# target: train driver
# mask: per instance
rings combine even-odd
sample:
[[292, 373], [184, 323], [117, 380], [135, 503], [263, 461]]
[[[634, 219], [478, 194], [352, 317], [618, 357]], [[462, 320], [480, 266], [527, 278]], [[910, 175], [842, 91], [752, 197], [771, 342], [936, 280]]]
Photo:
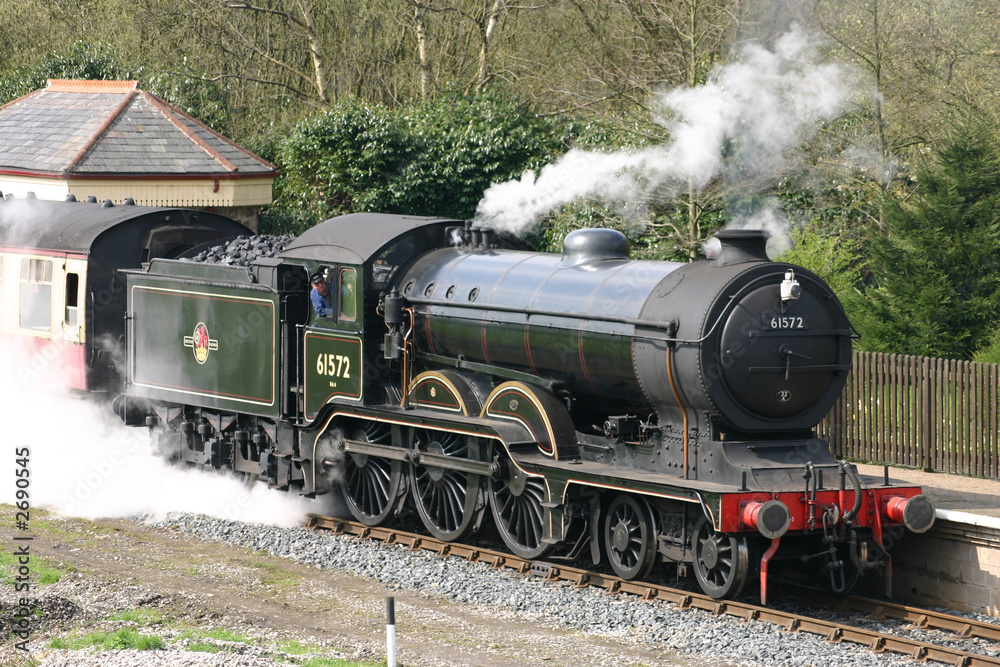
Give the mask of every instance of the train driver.
[[322, 273], [316, 272], [310, 278], [310, 283], [312, 287], [310, 294], [311, 302], [318, 317], [329, 317], [333, 315], [333, 310], [329, 301], [329, 293], [328, 284]]

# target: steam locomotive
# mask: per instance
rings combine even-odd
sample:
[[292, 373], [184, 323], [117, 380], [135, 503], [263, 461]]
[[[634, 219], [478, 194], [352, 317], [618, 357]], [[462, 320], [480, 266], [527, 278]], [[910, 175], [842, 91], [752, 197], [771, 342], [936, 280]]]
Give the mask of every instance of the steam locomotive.
[[[917, 488], [859, 476], [851, 465], [835, 460], [813, 430], [839, 396], [850, 368], [852, 328], [831, 288], [807, 269], [767, 260], [763, 233], [722, 231], [718, 258], [687, 264], [629, 260], [627, 239], [615, 230], [583, 229], [567, 235], [562, 256], [512, 249], [492, 233], [455, 220], [357, 213], [326, 221], [304, 233], [280, 254], [243, 268], [156, 258], [127, 275], [125, 420], [151, 429], [157, 449], [172, 460], [227, 470], [287, 491], [308, 495], [341, 493], [355, 519], [371, 526], [387, 525], [411, 507], [428, 532], [445, 541], [465, 539], [489, 516], [507, 547], [521, 558], [561, 557], [605, 562], [623, 579], [647, 578], [657, 564], [672, 564], [678, 575], [692, 574], [712, 598], [733, 598], [757, 575], [765, 602], [771, 561], [812, 569], [835, 591], [848, 591], [863, 573], [878, 570], [891, 581], [888, 530], [927, 531], [935, 511]], [[310, 303], [309, 275], [324, 276], [332, 313], [320, 317]]]

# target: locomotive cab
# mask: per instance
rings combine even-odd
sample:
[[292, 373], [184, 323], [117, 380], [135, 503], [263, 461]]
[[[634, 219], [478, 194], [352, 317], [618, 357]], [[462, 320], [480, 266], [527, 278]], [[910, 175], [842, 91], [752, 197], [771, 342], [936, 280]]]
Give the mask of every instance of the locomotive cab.
[[352, 214], [324, 222], [303, 233], [281, 253], [282, 261], [300, 264], [311, 274], [318, 272], [325, 277], [328, 287], [328, 300], [333, 312], [327, 317], [321, 317], [311, 308], [308, 321], [302, 330], [303, 420], [310, 424], [338, 405], [361, 405], [399, 402], [400, 377], [390, 378], [391, 369], [382, 352], [386, 330], [380, 299], [403, 267], [416, 255], [445, 244], [445, 228], [455, 224], [453, 220], [372, 214]]
[[360, 314], [365, 300], [359, 277], [360, 267], [356, 264], [336, 263], [317, 267], [317, 272], [324, 277], [326, 284], [326, 300], [331, 310], [322, 316], [314, 307], [310, 308], [309, 321], [302, 331], [303, 407], [302, 417], [308, 422], [314, 421], [328, 403], [335, 402], [362, 403], [364, 399], [364, 355], [365, 351], [364, 322]]

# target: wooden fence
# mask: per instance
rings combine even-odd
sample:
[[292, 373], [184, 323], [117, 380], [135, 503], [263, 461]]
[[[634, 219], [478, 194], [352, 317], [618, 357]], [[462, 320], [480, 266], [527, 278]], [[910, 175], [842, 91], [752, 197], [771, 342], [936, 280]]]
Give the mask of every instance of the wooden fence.
[[932, 471], [1000, 479], [1000, 365], [931, 358], [861, 352], [853, 352], [853, 367], [844, 391], [834, 408], [817, 429], [819, 435], [828, 439], [835, 455], [852, 459], [913, 467]]

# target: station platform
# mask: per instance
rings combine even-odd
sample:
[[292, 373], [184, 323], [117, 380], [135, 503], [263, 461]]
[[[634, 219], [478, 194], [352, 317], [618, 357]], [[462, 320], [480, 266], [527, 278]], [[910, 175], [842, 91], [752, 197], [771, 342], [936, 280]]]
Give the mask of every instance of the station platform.
[[[959, 523], [963, 523], [1000, 530], [1000, 481], [940, 473], [936, 473], [889, 466], [890, 481], [898, 481], [921, 486], [924, 494], [936, 506], [936, 519]], [[858, 470], [862, 475], [883, 476], [884, 466], [857, 464]]]
[[[891, 550], [893, 561], [893, 595], [905, 602], [918, 605], [963, 610], [1000, 618], [1000, 481], [893, 467], [889, 467], [890, 482], [919, 485], [936, 508], [935, 524], [924, 534], [905, 533]], [[865, 475], [884, 477], [884, 466], [858, 465], [859, 472]]]

